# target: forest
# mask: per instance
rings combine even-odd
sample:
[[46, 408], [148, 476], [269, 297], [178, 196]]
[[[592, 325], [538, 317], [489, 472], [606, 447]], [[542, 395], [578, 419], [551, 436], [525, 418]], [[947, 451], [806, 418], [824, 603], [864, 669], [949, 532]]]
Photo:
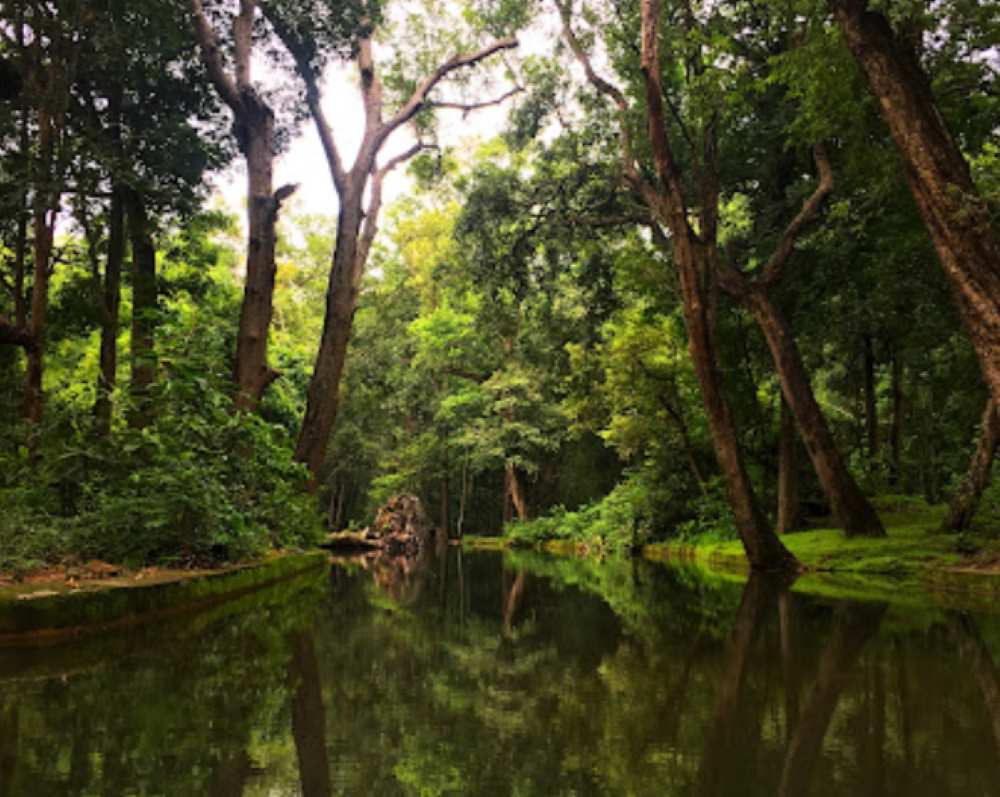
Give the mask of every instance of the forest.
[[[252, 559], [274, 549], [314, 547], [331, 531], [363, 528], [391, 496], [414, 494], [447, 537], [499, 536], [522, 547], [557, 541], [612, 555], [636, 553], [651, 544], [734, 543], [753, 569], [793, 571], [803, 566], [788, 542], [804, 529], [834, 529], [836, 540], [875, 539], [891, 561], [897, 520], [954, 554], [1000, 554], [1000, 484], [989, 476], [1000, 435], [1000, 3], [968, 0], [144, 0], [4, 0], [0, 19], [0, 572], [23, 573], [68, 560], [197, 568]], [[321, 145], [308, 176], [336, 194], [336, 204], [318, 207], [275, 176], [306, 135]], [[239, 205], [226, 205], [217, 187], [238, 174]]]

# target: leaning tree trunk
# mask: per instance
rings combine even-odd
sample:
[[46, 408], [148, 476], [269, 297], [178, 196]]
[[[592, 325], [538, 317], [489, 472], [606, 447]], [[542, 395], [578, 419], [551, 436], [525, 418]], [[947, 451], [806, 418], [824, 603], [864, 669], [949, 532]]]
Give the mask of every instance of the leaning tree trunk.
[[868, 0], [830, 0], [834, 15], [881, 108], [883, 116], [903, 160], [909, 187], [951, 286], [964, 325], [975, 350], [994, 401], [1000, 406], [1000, 239], [992, 227], [988, 208], [973, 182], [969, 167], [936, 106], [928, 79], [911, 48], [894, 33], [885, 15], [868, 9]]
[[275, 254], [277, 212], [280, 200], [273, 194], [274, 115], [270, 108], [251, 92], [242, 92], [243, 110], [237, 121], [240, 141], [245, 157], [248, 176], [248, 247], [245, 283], [238, 331], [234, 375], [237, 391], [235, 403], [238, 410], [254, 411], [266, 389], [279, 374], [267, 364], [268, 334], [273, 314], [273, 298], [276, 274]]
[[121, 186], [115, 185], [112, 192], [109, 220], [108, 249], [102, 295], [101, 318], [100, 365], [97, 386], [97, 393], [94, 408], [96, 434], [103, 436], [109, 434], [112, 417], [112, 398], [117, 376], [117, 340], [119, 328], [119, 315], [121, 276], [125, 246], [125, 212]]
[[132, 254], [132, 277], [133, 299], [131, 330], [131, 372], [130, 393], [132, 405], [129, 423], [134, 428], [144, 428], [152, 422], [151, 391], [156, 376], [155, 338], [158, 310], [158, 296], [155, 253], [147, 210], [143, 199], [137, 191], [129, 189], [126, 196], [128, 225]]
[[794, 417], [783, 394], [780, 404], [778, 490], [777, 532], [782, 535], [800, 527], [801, 523], [800, 490], [800, 470], [797, 447], [797, 436]]
[[1000, 444], [1000, 413], [991, 399], [987, 404], [982, 416], [979, 439], [967, 471], [953, 497], [948, 512], [942, 525], [942, 530], [949, 532], [961, 532], [969, 527], [976, 513], [981, 497], [989, 482], [990, 472], [997, 449]]
[[337, 235], [328, 285], [326, 309], [319, 350], [307, 392], [307, 405], [296, 448], [296, 459], [307, 466], [311, 474], [309, 489], [315, 490], [325, 455], [327, 444], [337, 416], [339, 387], [346, 357], [360, 286], [360, 276], [357, 272], [357, 261], [362, 214], [360, 193], [355, 189], [342, 195], [337, 228]]
[[755, 288], [747, 294], [746, 299], [767, 342], [781, 383], [782, 391], [794, 415], [816, 473], [846, 536], [885, 536], [885, 531], [877, 514], [854, 480], [844, 462], [824, 416], [816, 400], [804, 365], [793, 337], [785, 319], [767, 294], [766, 289]]
[[505, 488], [505, 502], [509, 501], [509, 506], [513, 508], [518, 520], [524, 521], [529, 518], [526, 500], [520, 478], [518, 475], [516, 467], [513, 462], [507, 462], [505, 468], [505, 477], [504, 482]]
[[690, 354], [699, 383], [717, 460], [725, 480], [729, 500], [746, 554], [752, 567], [761, 570], [795, 569], [798, 565], [794, 557], [780, 541], [759, 506], [740, 450], [737, 431], [727, 399], [719, 366], [716, 321], [717, 290], [706, 252], [688, 236], [673, 238], [674, 257], [677, 267]]

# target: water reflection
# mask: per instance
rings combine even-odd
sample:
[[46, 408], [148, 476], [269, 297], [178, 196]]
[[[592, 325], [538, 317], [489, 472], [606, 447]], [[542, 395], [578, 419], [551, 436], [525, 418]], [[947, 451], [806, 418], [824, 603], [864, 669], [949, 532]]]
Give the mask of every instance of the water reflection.
[[991, 795], [1000, 781], [1000, 624], [997, 617], [803, 598], [781, 582], [755, 576], [744, 585], [637, 562], [597, 563], [529, 556], [470, 555], [454, 549], [431, 551], [419, 561], [358, 560], [178, 623], [42, 650], [0, 651], [0, 795], [166, 794], [255, 795], [620, 795]]

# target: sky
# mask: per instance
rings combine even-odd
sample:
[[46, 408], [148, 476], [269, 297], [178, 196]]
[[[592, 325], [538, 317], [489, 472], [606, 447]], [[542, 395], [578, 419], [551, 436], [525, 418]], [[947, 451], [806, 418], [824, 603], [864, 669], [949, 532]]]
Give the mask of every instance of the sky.
[[[336, 215], [338, 208], [338, 200], [319, 138], [311, 119], [304, 121], [276, 164], [274, 184], [276, 188], [293, 182], [299, 185], [292, 207], [310, 214]], [[322, 88], [323, 106], [345, 165], [352, 163], [361, 142], [364, 124], [364, 115], [355, 64], [332, 64], [325, 74]], [[474, 145], [477, 139], [486, 139], [502, 131], [509, 106], [510, 102], [464, 114], [460, 110], [438, 109], [438, 143], [444, 147]], [[229, 208], [242, 217], [246, 194], [246, 172], [242, 159], [237, 159], [230, 168], [215, 178], [215, 187]], [[405, 194], [412, 184], [403, 165], [387, 175], [383, 188], [383, 209]], [[393, 133], [380, 152], [379, 163], [383, 164], [415, 143], [416, 139], [409, 127], [404, 126]], [[492, 99], [506, 92], [512, 85], [497, 79], [478, 100]], [[536, 51], [540, 44], [538, 35], [522, 37], [522, 52], [529, 47]], [[434, 95], [440, 98], [449, 96], [445, 80]], [[256, 64], [254, 68], [266, 73], [267, 68]], [[265, 79], [273, 77], [273, 73], [264, 75]]]

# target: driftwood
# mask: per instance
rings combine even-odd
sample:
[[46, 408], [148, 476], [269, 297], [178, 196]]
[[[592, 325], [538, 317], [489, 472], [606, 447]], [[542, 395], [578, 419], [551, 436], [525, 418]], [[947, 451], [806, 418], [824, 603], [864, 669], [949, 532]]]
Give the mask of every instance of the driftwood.
[[368, 551], [384, 553], [391, 556], [417, 557], [430, 546], [434, 536], [434, 530], [428, 522], [419, 498], [409, 494], [401, 494], [390, 499], [377, 513], [372, 525], [356, 532], [340, 532], [329, 535], [324, 547], [340, 551]]

